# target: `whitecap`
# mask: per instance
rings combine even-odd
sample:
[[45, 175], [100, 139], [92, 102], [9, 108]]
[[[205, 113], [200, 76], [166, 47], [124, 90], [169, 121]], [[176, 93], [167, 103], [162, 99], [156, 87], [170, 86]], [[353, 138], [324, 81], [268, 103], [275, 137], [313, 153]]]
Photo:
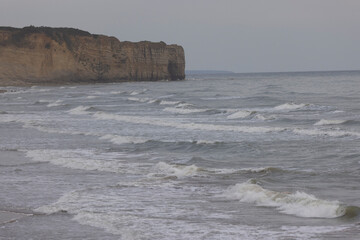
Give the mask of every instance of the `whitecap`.
[[149, 98], [142, 98], [132, 97], [128, 97], [130, 98], [126, 98], [130, 101], [134, 101], [143, 103], [146, 102], [151, 101], [151, 99]]
[[69, 113], [75, 115], [85, 115], [90, 113], [86, 110], [88, 110], [92, 107], [88, 106], [83, 106], [81, 105], [79, 106], [67, 111]]
[[159, 162], [152, 168], [153, 173], [148, 174], [148, 176], [153, 177], [169, 177], [173, 176], [179, 178], [181, 178], [189, 176], [193, 176], [197, 174], [200, 170], [200, 168], [195, 165], [184, 165], [168, 164], [164, 162]]
[[[127, 92], [122, 91], [111, 91], [110, 94], [116, 95], [119, 94], [123, 94]], [[105, 93], [100, 93], [103, 94]]]
[[175, 107], [166, 107], [168, 108], [164, 108], [163, 111], [179, 114], [187, 114], [196, 113], [205, 112], [209, 110], [210, 109], [193, 109], [189, 108]]
[[309, 104], [302, 103], [298, 104], [294, 103], [284, 103], [286, 104], [282, 104], [273, 108], [276, 110], [295, 110], [303, 108], [307, 106], [309, 106]]
[[321, 120], [315, 123], [314, 125], [316, 126], [331, 125], [335, 125], [342, 124], [348, 121], [346, 120], [338, 120], [334, 119], [330, 120], [322, 119]]
[[49, 100], [41, 99], [37, 101], [36, 100], [35, 104], [42, 103], [49, 103]]
[[321, 136], [340, 137], [347, 137], [349, 136], [360, 137], [360, 133], [356, 132], [345, 131], [341, 130], [329, 130], [311, 129], [294, 129], [293, 132], [297, 134], [303, 135], [316, 136]]
[[265, 189], [256, 184], [246, 182], [246, 183], [237, 184], [228, 188], [223, 194], [224, 197], [242, 202], [251, 203], [255, 204], [258, 206], [274, 207], [280, 212], [285, 214], [294, 215], [299, 217], [312, 218], [336, 218], [344, 215], [346, 207], [341, 204], [337, 201], [331, 201], [319, 199], [312, 195], [307, 193], [298, 191], [294, 193], [282, 192], [278, 192]]
[[238, 111], [232, 114], [227, 116], [227, 119], [236, 119], [245, 118], [256, 113], [257, 112], [251, 111], [242, 110]]
[[[39, 207], [34, 211], [46, 214], [52, 214], [60, 212], [65, 212], [71, 214], [74, 220], [81, 224], [103, 229], [108, 232], [117, 235], [119, 239], [204, 239], [204, 235], [208, 239], [262, 239], [266, 240], [279, 239], [317, 239], [320, 234], [326, 234], [353, 228], [353, 224], [348, 224], [333, 226], [313, 226], [309, 225], [295, 226], [288, 224], [274, 228], [267, 226], [254, 226], [239, 224], [228, 224], [234, 213], [214, 211], [210, 209], [197, 207], [200, 201], [188, 191], [182, 191], [178, 188], [171, 189], [167, 188], [154, 195], [154, 189], [161, 190], [152, 184], [150, 188], [142, 187], [132, 184], [125, 184], [126, 191], [117, 193], [113, 191], [103, 192], [100, 188], [82, 189], [65, 193], [54, 203]], [[199, 221], [195, 225], [192, 217], [197, 215], [199, 219], [206, 219], [209, 221]], [[130, 192], [128, 186], [137, 186], [136, 192]], [[182, 201], [187, 201], [184, 207], [176, 200], [177, 196]], [[206, 200], [200, 202], [206, 205]], [[191, 202], [195, 205], [188, 206]]]
[[98, 98], [98, 96], [90, 95], [91, 96], [87, 96], [86, 99], [94, 99]]
[[62, 104], [60, 103], [63, 103], [63, 100], [57, 100], [57, 101], [49, 103], [48, 105], [47, 103], [47, 107], [52, 107], [61, 106]]
[[278, 132], [286, 130], [285, 128], [275, 127], [264, 127], [242, 126], [218, 125], [209, 124], [191, 123], [183, 123], [176, 121], [169, 120], [162, 118], [143, 117], [135, 116], [123, 115], [119, 115], [101, 112], [97, 112], [92, 115], [97, 119], [102, 120], [113, 120], [141, 124], [148, 124], [157, 126], [168, 127], [183, 129], [195, 130], [216, 131], [230, 131], [234, 132], [255, 133], [259, 133]]
[[142, 89], [144, 90], [137, 91], [133, 91], [128, 94], [130, 95], [137, 95], [145, 93], [145, 92], [149, 90], [147, 89]]
[[174, 105], [179, 104], [182, 102], [176, 101], [162, 100], [160, 100], [159, 104], [162, 105]]
[[113, 143], [116, 144], [120, 145], [122, 144], [133, 143], [135, 144], [144, 143], [148, 140], [140, 137], [126, 136], [122, 136], [110, 134], [106, 134], [108, 135], [101, 136], [100, 139], [103, 140], [108, 140]]
[[220, 141], [206, 140], [195, 140], [191, 141], [192, 143], [199, 144], [210, 144], [210, 145], [214, 144], [221, 143]]
[[30, 158], [36, 162], [48, 162], [52, 164], [68, 168], [75, 169], [85, 170], [90, 171], [99, 171], [112, 172], [116, 173], [124, 171], [124, 166], [121, 160], [119, 160], [116, 154], [112, 153], [98, 153], [93, 150], [83, 149], [77, 149], [73, 150], [70, 149], [66, 150], [30, 150], [26, 152], [26, 156]]
[[257, 114], [256, 113], [255, 118], [262, 121], [266, 121], [275, 120], [276, 118], [276, 116], [274, 115], [267, 115]]
[[181, 102], [177, 104], [177, 107], [184, 108], [190, 107], [194, 107], [194, 105], [190, 103], [182, 102]]

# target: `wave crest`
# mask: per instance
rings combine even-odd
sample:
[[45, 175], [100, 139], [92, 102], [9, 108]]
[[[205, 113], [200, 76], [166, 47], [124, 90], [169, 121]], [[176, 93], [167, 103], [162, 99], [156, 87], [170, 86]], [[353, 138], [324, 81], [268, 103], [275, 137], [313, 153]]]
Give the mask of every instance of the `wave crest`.
[[299, 103], [301, 104], [291, 103], [284, 103], [286, 104], [282, 104], [273, 108], [276, 110], [295, 110], [303, 108], [307, 106], [309, 106], [309, 104]]
[[138, 137], [126, 136], [122, 136], [110, 134], [108, 134], [101, 137], [99, 138], [102, 140], [108, 140], [113, 143], [116, 144], [120, 144], [118, 145], [124, 144], [131, 143], [135, 144], [144, 143], [148, 141], [147, 139], [142, 138]]
[[241, 202], [253, 203], [258, 206], [275, 207], [279, 212], [300, 217], [311, 218], [336, 218], [344, 215], [346, 211], [346, 206], [343, 205], [336, 201], [321, 200], [310, 194], [298, 191], [294, 193], [282, 192], [278, 192], [265, 189], [258, 185], [246, 182], [247, 183], [241, 183], [230, 187], [224, 192], [224, 196], [230, 199], [235, 199]]
[[84, 106], [80, 105], [80, 106], [74, 108], [67, 111], [69, 113], [73, 115], [86, 115], [91, 113], [88, 111], [93, 111], [98, 110], [94, 107], [88, 106]]
[[242, 111], [238, 111], [232, 114], [227, 116], [227, 119], [236, 119], [245, 118], [255, 114], [257, 113], [254, 111], [248, 111], [244, 110]]
[[171, 177], [182, 178], [184, 177], [196, 175], [201, 169], [195, 165], [184, 165], [168, 164], [164, 162], [158, 162], [153, 168], [154, 173], [150, 174], [149, 175], [149, 176], [154, 177]]
[[337, 125], [342, 124], [348, 121], [346, 120], [334, 120], [336, 119], [331, 120], [321, 119], [321, 120], [315, 123], [314, 125], [316, 126], [331, 125]]

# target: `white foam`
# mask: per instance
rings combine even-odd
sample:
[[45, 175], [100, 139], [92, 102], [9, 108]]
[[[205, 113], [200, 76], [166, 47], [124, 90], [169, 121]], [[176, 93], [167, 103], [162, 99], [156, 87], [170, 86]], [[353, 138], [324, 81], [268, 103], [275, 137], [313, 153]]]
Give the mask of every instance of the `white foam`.
[[151, 99], [149, 98], [141, 98], [133, 97], [129, 97], [128, 100], [133, 101], [139, 102], [143, 103], [151, 101]]
[[86, 99], [94, 99], [98, 98], [98, 96], [90, 95], [91, 96], [87, 96]]
[[[292, 224], [277, 227], [267, 226], [252, 226], [240, 224], [229, 224], [229, 220], [234, 217], [230, 211], [220, 213], [211, 209], [198, 206], [199, 202], [206, 205], [206, 201], [191, 197], [191, 191], [181, 191], [181, 188], [166, 188], [162, 191], [151, 183], [150, 187], [130, 185], [135, 188], [127, 187], [125, 192], [106, 191], [94, 188], [82, 189], [66, 193], [52, 204], [39, 207], [34, 211], [49, 214], [60, 212], [66, 212], [74, 216], [74, 220], [81, 224], [103, 229], [115, 235], [119, 235], [119, 239], [129, 240], [138, 239], [205, 239], [230, 239], [242, 239], [247, 240], [262, 239], [266, 240], [281, 239], [318, 239], [323, 234], [346, 230], [353, 225], [321, 226], [310, 226], [305, 223], [301, 226], [292, 226]], [[200, 221], [205, 218], [208, 221]]]
[[214, 97], [200, 98], [203, 100], [225, 100], [240, 99], [244, 97], [241, 96], [225, 96], [221, 97]]
[[176, 101], [171, 101], [165, 100], [161, 100], [159, 104], [162, 105], [174, 105], [179, 104], [182, 102]]
[[54, 102], [50, 102], [52, 103], [47, 104], [47, 107], [52, 107], [61, 106], [62, 104], [60, 103], [63, 103], [63, 100], [57, 100]]
[[99, 138], [102, 140], [108, 140], [113, 143], [116, 144], [120, 144], [118, 145], [129, 143], [139, 144], [140, 143], [144, 143], [148, 140], [143, 138], [138, 137], [126, 136], [122, 136], [110, 134], [108, 134], [101, 137]]
[[41, 100], [36, 101], [36, 103], [49, 103], [49, 100], [39, 99]]
[[150, 104], [155, 103], [159, 100], [155, 99], [150, 99], [148, 102]]
[[244, 168], [240, 169], [241, 172], [245, 172], [258, 173], [269, 171], [271, 170], [271, 167], [258, 167], [256, 168]]
[[340, 137], [347, 137], [349, 136], [360, 137], [360, 133], [358, 132], [354, 132], [339, 130], [329, 130], [311, 129], [294, 129], [293, 132], [297, 134], [303, 135], [316, 136], [321, 136]]
[[220, 141], [208, 140], [195, 140], [191, 141], [192, 143], [199, 144], [213, 144], [220, 143]]
[[111, 114], [102, 112], [98, 112], [93, 115], [96, 119], [105, 120], [113, 120], [132, 123], [143, 124], [148, 124], [157, 126], [177, 128], [184, 129], [196, 130], [215, 131], [228, 131], [250, 133], [259, 133], [278, 132], [286, 130], [285, 128], [273, 127], [262, 127], [240, 126], [218, 125], [209, 124], [191, 123], [182, 123], [180, 122], [162, 118], [142, 117], [137, 116], [121, 115]]
[[182, 108], [188, 108], [191, 107], [189, 108], [194, 107], [194, 105], [189, 103], [183, 102], [181, 102], [177, 104], [177, 107]]
[[88, 110], [92, 107], [88, 106], [83, 106], [81, 105], [79, 106], [67, 111], [69, 113], [75, 115], [85, 115], [90, 113], [86, 110]]
[[273, 168], [269, 167], [247, 168], [236, 169], [226, 168], [205, 168], [199, 167], [195, 165], [170, 164], [163, 162], [158, 162], [152, 169], [152, 173], [149, 174], [150, 177], [154, 176], [167, 177], [171, 176], [175, 176], [179, 178], [191, 176], [202, 176], [216, 174], [223, 174], [244, 173], [261, 173], [265, 171], [269, 171]]
[[245, 118], [253, 114], [255, 114], [255, 112], [243, 110], [244, 111], [238, 111], [228, 116], [227, 115], [227, 119], [238, 119]]
[[93, 150], [80, 149], [70, 150], [30, 150], [26, 152], [26, 156], [30, 158], [36, 162], [48, 162], [60, 166], [68, 168], [92, 171], [97, 171], [114, 172], [116, 173], [124, 171], [124, 166], [121, 160], [113, 153], [98, 153]]
[[168, 164], [164, 162], [158, 162], [153, 168], [153, 172], [155, 172], [148, 175], [149, 176], [156, 176], [165, 177], [174, 176], [178, 178], [179, 178], [196, 175], [200, 170], [200, 168], [195, 165], [182, 165]]
[[230, 199], [235, 199], [241, 202], [253, 203], [258, 206], [275, 207], [279, 212], [300, 217], [313, 218], [334, 218], [342, 216], [344, 213], [344, 207], [337, 201], [333, 201], [321, 200], [310, 194], [298, 191], [294, 193], [278, 192], [265, 189], [258, 185], [246, 182], [246, 183], [237, 184], [228, 188], [223, 195]]
[[331, 125], [336, 125], [345, 123], [348, 120], [333, 120], [335, 119], [331, 120], [321, 119], [321, 120], [315, 123], [314, 125], [316, 126]]
[[[119, 94], [123, 94], [127, 92], [122, 91], [111, 91], [110, 94], [116, 95]], [[101, 92], [101, 94], [106, 94], [102, 92]], [[99, 93], [98, 91], [97, 93]]]
[[164, 111], [178, 114], [189, 114], [194, 113], [205, 112], [209, 110], [210, 109], [193, 109], [189, 108], [173, 107], [168, 107], [163, 109]]
[[32, 87], [28, 89], [25, 89], [11, 90], [4, 93], [7, 94], [15, 94], [28, 93], [32, 93], [47, 92], [51, 90], [51, 89], [42, 88]]
[[306, 107], [307, 106], [309, 106], [309, 104], [305, 104], [303, 103], [299, 104], [293, 103], [287, 103], [274, 107], [275, 110], [294, 110]]
[[276, 116], [274, 115], [266, 115], [268, 116], [260, 114], [256, 114], [255, 118], [262, 121], [275, 120], [276, 118]]

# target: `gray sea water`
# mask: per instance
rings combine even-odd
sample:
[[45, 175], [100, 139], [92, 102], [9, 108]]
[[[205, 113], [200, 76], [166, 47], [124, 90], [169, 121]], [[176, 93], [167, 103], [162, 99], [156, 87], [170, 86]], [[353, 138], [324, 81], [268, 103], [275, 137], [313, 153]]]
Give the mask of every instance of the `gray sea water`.
[[0, 95], [0, 210], [29, 214], [25, 217], [0, 226], [0, 239], [277, 239], [359, 239], [360, 233], [360, 93], [360, 72], [309, 72], [301, 73], [236, 74], [189, 75], [185, 81], [139, 82], [54, 87], [2, 88], [9, 91]]

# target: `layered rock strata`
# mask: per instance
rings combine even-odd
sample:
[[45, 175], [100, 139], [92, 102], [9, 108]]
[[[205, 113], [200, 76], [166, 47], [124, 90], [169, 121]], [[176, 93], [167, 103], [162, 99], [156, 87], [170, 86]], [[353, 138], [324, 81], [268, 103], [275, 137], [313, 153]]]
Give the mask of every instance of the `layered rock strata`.
[[0, 85], [68, 84], [73, 83], [92, 83], [130, 81], [176, 80], [185, 78], [185, 60], [183, 47], [176, 45], [167, 45], [163, 42], [154, 43], [146, 41], [134, 43], [130, 42], [121, 42], [114, 37], [92, 34], [80, 30], [69, 28], [27, 27], [21, 29], [6, 27], [0, 27]]

